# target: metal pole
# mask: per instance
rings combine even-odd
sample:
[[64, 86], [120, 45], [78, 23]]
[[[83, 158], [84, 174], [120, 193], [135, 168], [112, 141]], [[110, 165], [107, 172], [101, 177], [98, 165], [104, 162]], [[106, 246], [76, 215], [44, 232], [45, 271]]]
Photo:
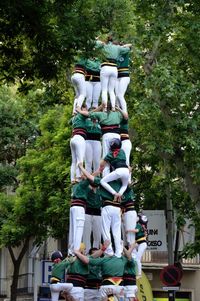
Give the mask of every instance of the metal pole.
[[[168, 183], [166, 187], [167, 208], [167, 224], [168, 234], [167, 238], [168, 244], [168, 263], [169, 265], [173, 265], [174, 264], [173, 247], [174, 236], [173, 233], [173, 209], [171, 197], [170, 184]], [[175, 292], [174, 290], [170, 290], [169, 292], [168, 290], [168, 300], [171, 301], [175, 301]]]

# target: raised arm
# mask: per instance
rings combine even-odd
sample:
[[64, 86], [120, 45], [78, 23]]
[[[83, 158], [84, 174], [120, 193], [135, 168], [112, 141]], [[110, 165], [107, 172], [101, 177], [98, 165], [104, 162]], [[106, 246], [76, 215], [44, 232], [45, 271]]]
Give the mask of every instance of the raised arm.
[[89, 258], [81, 253], [79, 250], [74, 250], [75, 255], [84, 263], [87, 264], [89, 263]]
[[116, 110], [118, 111], [123, 115], [124, 119], [128, 119], [128, 113], [124, 111], [118, 106], [116, 106]]
[[83, 167], [83, 163], [79, 163], [78, 165], [83, 174], [87, 177], [87, 179], [93, 182], [94, 182], [94, 178], [96, 178], [91, 174]]
[[93, 258], [97, 258], [101, 256], [107, 248], [109, 246], [110, 242], [110, 240], [105, 240], [104, 243], [99, 250], [96, 250], [92, 255]]
[[132, 243], [134, 244], [131, 244], [128, 250], [124, 247], [123, 249], [124, 251], [125, 256], [130, 260], [132, 259], [132, 255], [131, 255], [133, 250], [136, 246], [136, 243]]
[[89, 116], [89, 112], [87, 111], [81, 110], [81, 108], [77, 106], [76, 109], [76, 111], [84, 116], [88, 117]]

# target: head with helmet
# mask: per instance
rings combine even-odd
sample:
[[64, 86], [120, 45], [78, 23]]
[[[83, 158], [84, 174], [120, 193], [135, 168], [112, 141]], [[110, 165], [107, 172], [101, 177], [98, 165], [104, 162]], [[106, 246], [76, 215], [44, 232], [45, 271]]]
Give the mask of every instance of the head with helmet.
[[147, 225], [148, 221], [148, 219], [146, 215], [140, 214], [138, 216], [139, 220], [138, 220], [140, 224]]
[[113, 151], [119, 149], [120, 149], [122, 144], [120, 139], [116, 138], [115, 138], [111, 140], [110, 145], [110, 150]]
[[62, 261], [63, 257], [63, 254], [58, 250], [56, 251], [54, 251], [51, 255], [51, 261], [55, 263]]

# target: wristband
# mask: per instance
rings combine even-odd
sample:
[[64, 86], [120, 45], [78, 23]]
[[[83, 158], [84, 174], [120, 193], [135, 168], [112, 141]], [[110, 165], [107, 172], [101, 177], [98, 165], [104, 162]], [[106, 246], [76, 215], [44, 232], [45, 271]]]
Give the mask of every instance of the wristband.
[[107, 249], [105, 246], [102, 246], [101, 249], [103, 252]]

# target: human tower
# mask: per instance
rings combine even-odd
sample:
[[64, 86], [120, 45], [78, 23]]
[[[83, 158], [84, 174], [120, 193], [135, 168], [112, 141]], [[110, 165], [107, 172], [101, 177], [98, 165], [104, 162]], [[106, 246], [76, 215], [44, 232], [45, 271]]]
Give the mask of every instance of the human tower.
[[[141, 261], [142, 256], [147, 246], [146, 237], [146, 230], [147, 218], [142, 215], [137, 215], [134, 205], [134, 194], [131, 187], [131, 178], [130, 157], [132, 146], [129, 136], [128, 127], [128, 117], [127, 104], [124, 96], [130, 82], [129, 71], [129, 57], [132, 45], [128, 44], [114, 43], [110, 35], [105, 42], [97, 40], [96, 45], [102, 52], [103, 61], [96, 58], [80, 58], [76, 64], [71, 79], [75, 92], [75, 96], [71, 121], [72, 129], [72, 135], [70, 142], [72, 160], [70, 174], [72, 189], [68, 249], [68, 257], [64, 260], [60, 251], [55, 251], [52, 255], [53, 267], [50, 288], [53, 301], [57, 301], [62, 290], [66, 300], [88, 301], [105, 300], [137, 300], [137, 291], [136, 278], [141, 277], [142, 270]], [[62, 282], [63, 274], [66, 269], [65, 282]], [[102, 101], [99, 106], [99, 99], [101, 94]]]

